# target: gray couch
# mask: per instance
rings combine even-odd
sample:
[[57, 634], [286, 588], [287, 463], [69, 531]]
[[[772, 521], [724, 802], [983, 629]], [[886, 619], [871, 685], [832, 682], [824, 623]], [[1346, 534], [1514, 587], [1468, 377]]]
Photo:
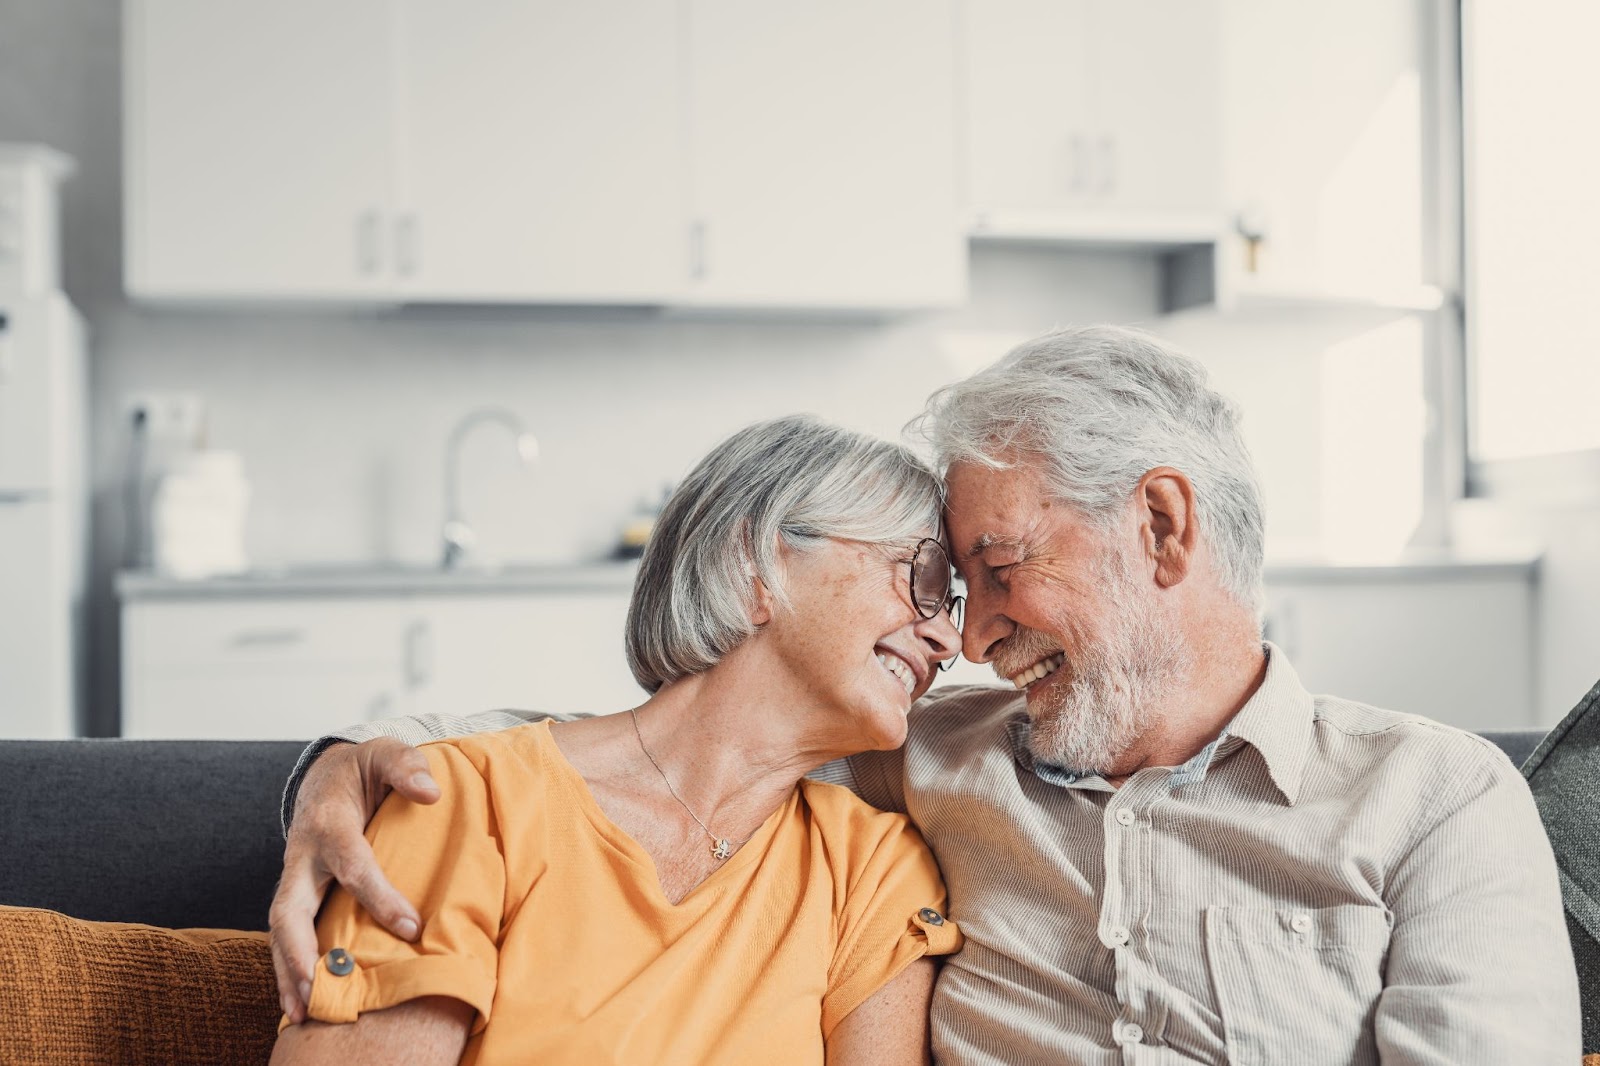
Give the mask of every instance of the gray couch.
[[[295, 742], [80, 740], [0, 742], [0, 904], [46, 908], [84, 919], [159, 925], [262, 930], [282, 860], [279, 795], [303, 745]], [[1573, 908], [1573, 894], [1591, 891], [1600, 860], [1587, 785], [1600, 761], [1600, 685], [1541, 745], [1541, 734], [1528, 732], [1485, 734], [1520, 765], [1525, 760], [1562, 867], [1585, 1002], [1585, 1049], [1600, 1050], [1600, 950], [1586, 893]]]
[[293, 742], [75, 740], [0, 742], [0, 904], [48, 908], [83, 919], [145, 923], [170, 927], [203, 927], [262, 930], [283, 857], [278, 798], [304, 744]]

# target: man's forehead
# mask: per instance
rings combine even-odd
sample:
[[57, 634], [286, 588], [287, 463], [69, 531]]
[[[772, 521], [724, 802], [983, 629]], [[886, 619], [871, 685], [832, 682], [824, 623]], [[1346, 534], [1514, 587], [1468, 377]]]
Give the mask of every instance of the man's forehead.
[[947, 473], [946, 522], [953, 530], [959, 528], [963, 536], [969, 538], [980, 535], [995, 537], [1015, 536], [1019, 531], [1016, 527], [1027, 522], [1038, 510], [1050, 507], [1049, 494], [1032, 471], [1018, 465], [997, 469], [973, 463], [964, 463], [951, 467]]

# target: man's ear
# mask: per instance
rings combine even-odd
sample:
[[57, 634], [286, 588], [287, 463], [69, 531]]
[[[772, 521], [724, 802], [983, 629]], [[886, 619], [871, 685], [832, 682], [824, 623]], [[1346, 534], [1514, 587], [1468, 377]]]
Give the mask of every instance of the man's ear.
[[1154, 561], [1156, 582], [1163, 588], [1175, 586], [1187, 576], [1199, 543], [1199, 529], [1192, 483], [1180, 470], [1162, 465], [1147, 471], [1140, 480], [1134, 493], [1142, 542], [1147, 558]]

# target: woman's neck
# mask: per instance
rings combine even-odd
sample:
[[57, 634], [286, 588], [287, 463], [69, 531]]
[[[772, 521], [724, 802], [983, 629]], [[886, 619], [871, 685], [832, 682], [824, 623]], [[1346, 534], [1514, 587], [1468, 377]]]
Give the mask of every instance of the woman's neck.
[[783, 802], [801, 778], [816, 766], [850, 752], [850, 746], [825, 735], [812, 714], [775, 689], [759, 662], [742, 662], [735, 655], [709, 671], [679, 680], [661, 689], [636, 711], [637, 735], [634, 740], [694, 814], [711, 826], [726, 821], [758, 824]]

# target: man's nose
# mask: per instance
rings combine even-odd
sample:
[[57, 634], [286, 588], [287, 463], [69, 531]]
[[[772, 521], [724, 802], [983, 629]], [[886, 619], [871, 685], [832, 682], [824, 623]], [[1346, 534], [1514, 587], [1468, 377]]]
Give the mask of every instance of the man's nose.
[[997, 599], [990, 591], [975, 588], [969, 585], [965, 619], [961, 632], [962, 650], [965, 657], [975, 663], [987, 663], [993, 659], [997, 645], [1014, 631], [1015, 625], [1000, 611]]

